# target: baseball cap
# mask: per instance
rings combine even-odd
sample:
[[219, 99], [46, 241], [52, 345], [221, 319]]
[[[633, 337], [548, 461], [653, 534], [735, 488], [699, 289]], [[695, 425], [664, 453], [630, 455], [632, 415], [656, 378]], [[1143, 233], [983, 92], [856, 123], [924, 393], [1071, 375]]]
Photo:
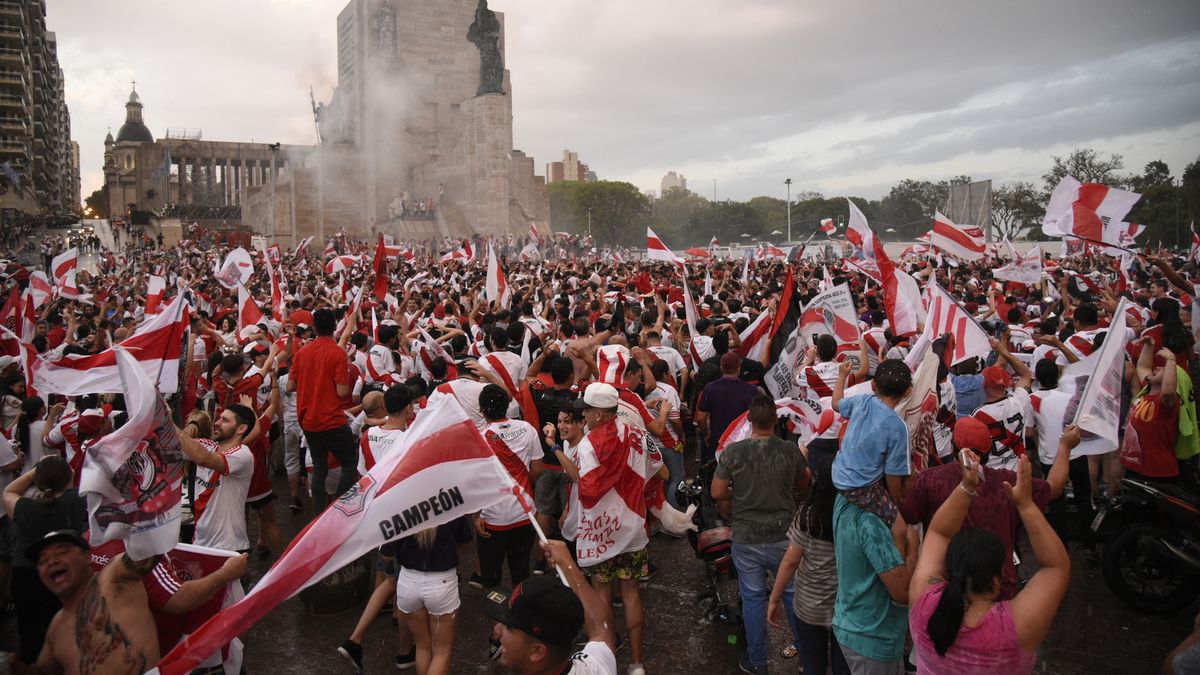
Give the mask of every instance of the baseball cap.
[[530, 577], [517, 586], [508, 595], [495, 591], [488, 592], [485, 597], [484, 610], [489, 617], [513, 629], [519, 630], [544, 643], [559, 646], [570, 646], [584, 625], [584, 616], [582, 604], [572, 591], [561, 584], [554, 575]]
[[253, 355], [256, 354], [263, 354], [268, 352], [270, 350], [264, 345], [257, 341], [250, 341], [243, 349], [244, 353]]
[[99, 408], [94, 408], [88, 409], [80, 413], [77, 424], [77, 428], [78, 432], [88, 436], [92, 436], [99, 432], [100, 428], [105, 420], [109, 418], [112, 413], [112, 405], [105, 404]]
[[610, 384], [597, 382], [588, 385], [584, 392], [583, 399], [585, 405], [592, 408], [609, 409], [617, 407], [619, 403], [619, 395], [616, 389]]
[[985, 454], [990, 451], [992, 441], [990, 431], [986, 425], [981, 421], [972, 417], [959, 418], [953, 429], [953, 444], [960, 449], [971, 449]]
[[984, 369], [982, 373], [984, 379], [985, 385], [995, 387], [1002, 387], [1007, 388], [1013, 386], [1013, 380], [1010, 374], [1003, 368], [999, 366], [991, 366]]
[[28, 546], [25, 552], [26, 558], [31, 562], [36, 564], [42, 550], [55, 543], [72, 543], [84, 551], [90, 550], [89, 544], [77, 531], [70, 529], [62, 529], [49, 532], [40, 539]]

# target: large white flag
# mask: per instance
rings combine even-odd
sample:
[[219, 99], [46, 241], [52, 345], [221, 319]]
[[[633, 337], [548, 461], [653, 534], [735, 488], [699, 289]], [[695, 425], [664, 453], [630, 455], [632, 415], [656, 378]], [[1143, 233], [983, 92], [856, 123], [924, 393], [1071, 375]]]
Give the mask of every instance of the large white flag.
[[284, 600], [336, 572], [369, 551], [389, 541], [435, 527], [476, 512], [503, 499], [516, 499], [514, 482], [454, 396], [433, 398], [398, 442], [358, 483], [333, 503], [304, 530], [248, 595], [241, 601], [216, 615], [164, 656], [155, 672], [165, 675], [184, 675], [224, 644], [249, 628]]
[[487, 273], [485, 284], [485, 291], [488, 302], [497, 304], [497, 307], [506, 307], [510, 304], [511, 296], [511, 291], [492, 244], [489, 241], [488, 248]]
[[1042, 251], [1040, 245], [1033, 248], [1023, 256], [1019, 256], [1003, 267], [993, 270], [993, 278], [1030, 285], [1035, 285], [1041, 282], [1043, 272]]
[[1061, 180], [1052, 193], [1048, 203], [1042, 229], [1044, 234], [1051, 236], [1073, 235], [1090, 240], [1092, 244], [1103, 241], [1108, 244], [1120, 245], [1118, 228], [1105, 227], [1110, 223], [1120, 223], [1137, 202], [1142, 195], [1096, 183], [1082, 183], [1068, 174]]
[[220, 267], [214, 271], [214, 276], [221, 285], [230, 290], [235, 289], [238, 283], [246, 284], [253, 274], [254, 269], [251, 255], [243, 247], [238, 247], [229, 253]]
[[1073, 422], [1081, 429], [1095, 434], [1116, 446], [1121, 422], [1121, 386], [1124, 374], [1124, 359], [1130, 335], [1126, 327], [1126, 311], [1129, 301], [1123, 298], [1116, 310], [1101, 349], [1084, 360], [1096, 357], [1089, 369], [1091, 373], [1079, 402]]
[[[157, 381], [161, 393], [174, 393], [178, 388], [179, 357], [183, 350], [183, 337], [189, 325], [188, 305], [182, 294], [178, 294], [164, 310], [139, 326], [134, 333], [118, 344], [135, 357], [151, 382]], [[33, 364], [34, 387], [40, 392], [74, 396], [95, 393], [122, 392], [124, 386], [118, 371], [115, 348], [111, 347], [95, 355], [67, 355], [55, 360], [37, 361]]]
[[684, 263], [683, 259], [672, 252], [651, 228], [647, 227], [647, 247], [646, 252], [648, 260], [667, 262], [680, 265], [682, 267]]
[[170, 551], [179, 541], [181, 484], [184, 473], [184, 459], [170, 411], [136, 358], [126, 348], [116, 347], [116, 360], [129, 419], [118, 429], [87, 446], [79, 492], [87, 499], [91, 544], [96, 545], [115, 540], [124, 540], [126, 549], [134, 559], [141, 560]]
[[68, 272], [77, 268], [78, 262], [78, 249], [73, 247], [61, 253], [53, 258], [51, 263], [50, 272], [54, 280], [57, 285], [62, 285], [67, 276]]
[[984, 234], [978, 228], [957, 225], [948, 218], [939, 212], [935, 212], [934, 223], [931, 239], [931, 244], [949, 254], [968, 261], [976, 261], [983, 257], [985, 250]]

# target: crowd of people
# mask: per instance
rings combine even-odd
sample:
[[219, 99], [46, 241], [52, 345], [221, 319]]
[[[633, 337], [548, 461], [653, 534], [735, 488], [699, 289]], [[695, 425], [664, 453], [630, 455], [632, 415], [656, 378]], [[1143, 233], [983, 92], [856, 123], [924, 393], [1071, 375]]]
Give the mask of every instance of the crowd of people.
[[[29, 393], [26, 361], [0, 356], [0, 595], [15, 608], [20, 640], [12, 672], [144, 672], [195, 626], [188, 614], [246, 571], [250, 554], [269, 559], [285, 553], [282, 517], [315, 518], [393, 450], [427, 407], [452, 396], [528, 498], [534, 523], [518, 505], [501, 505], [385, 543], [376, 553], [375, 588], [353, 633], [332, 648], [361, 673], [365, 631], [382, 612], [397, 617], [396, 666], [423, 674], [449, 673], [464, 600], [495, 620], [491, 656], [512, 673], [617, 673], [616, 645], [627, 645], [629, 675], [646, 673], [645, 613], [639, 588], [660, 570], [649, 554], [649, 537], [681, 532], [649, 516], [656, 494], [682, 512], [675, 490], [685, 479], [710, 476], [704, 490], [730, 528], [745, 637], [740, 670], [765, 674], [771, 653], [768, 626], [782, 627], [789, 639], [780, 656], [809, 673], [1030, 673], [1072, 577], [1067, 545], [1091, 552], [1093, 510], [1128, 474], [1187, 485], [1200, 444], [1194, 399], [1196, 268], [1181, 255], [1144, 255], [1131, 273], [1114, 269], [1101, 251], [1045, 263], [1044, 279], [1031, 285], [993, 280], [997, 258], [940, 266], [922, 255], [895, 261], [922, 286], [937, 284], [991, 334], [986, 352], [956, 361], [953, 332], [893, 335], [885, 288], [858, 267], [820, 258], [714, 261], [686, 267], [597, 252], [583, 237], [406, 244], [379, 269], [371, 265], [376, 243], [341, 237], [329, 247], [360, 260], [332, 274], [319, 250], [283, 251], [268, 275], [263, 251], [243, 285], [262, 316], [247, 324], [237, 290], [216, 277], [230, 250], [194, 242], [105, 256], [75, 279], [86, 300], [49, 297], [36, 311], [35, 332], [23, 338], [43, 361], [100, 353], [127, 338], [176, 294], [187, 294], [192, 310], [178, 393], [170, 399], [189, 469], [184, 496], [192, 514], [185, 541], [238, 554], [206, 577], [186, 576], [167, 554], [137, 561], [120, 547], [91, 548], [79, 480], [88, 447], [123, 424], [124, 396]], [[1075, 398], [1059, 387], [1062, 371], [1116, 339], [1126, 340], [1120, 445], [1074, 426]], [[623, 448], [630, 440], [645, 460], [645, 490], [622, 502], [647, 525], [613, 552], [582, 550], [596, 521], [579, 515], [605, 496], [592, 492], [589, 472], [626, 481]], [[789, 352], [794, 309], [839, 285], [853, 298], [858, 340], [822, 333]], [[783, 400], [810, 400], [821, 410], [813, 426], [791, 424], [780, 412]], [[491, 298], [487, 248], [496, 249], [506, 295]], [[767, 379], [793, 353], [784, 392], [773, 392]], [[1200, 649], [1186, 648], [1171, 658], [1177, 673], [1200, 661]], [[911, 429], [906, 410], [932, 405], [928, 428]], [[751, 328], [764, 312], [775, 329], [764, 345]], [[279, 495], [270, 478], [273, 461], [284, 466], [287, 491]], [[165, 278], [165, 298], [151, 300], [150, 276]], [[1024, 542], [1036, 565], [1013, 563]], [[460, 559], [462, 547], [474, 544], [475, 565]], [[1107, 334], [1119, 317], [1129, 335]], [[218, 656], [198, 672], [222, 672]], [[380, 274], [385, 295], [371, 295]]]

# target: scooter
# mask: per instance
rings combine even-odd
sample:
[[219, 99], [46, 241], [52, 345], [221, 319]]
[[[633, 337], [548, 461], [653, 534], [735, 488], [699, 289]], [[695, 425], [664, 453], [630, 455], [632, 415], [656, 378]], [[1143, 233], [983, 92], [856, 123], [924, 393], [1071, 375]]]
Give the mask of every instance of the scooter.
[[1120, 600], [1141, 611], [1156, 614], [1172, 613], [1188, 606], [1200, 595], [1200, 496], [1195, 489], [1126, 475], [1121, 482], [1120, 495], [1099, 509], [1092, 523], [1092, 531], [1108, 536], [1101, 557], [1102, 570], [1107, 585]]
[[720, 517], [715, 502], [711, 497], [710, 488], [716, 465], [714, 461], [700, 467], [698, 478], [689, 478], [680, 483], [676, 490], [676, 497], [681, 509], [693, 504], [697, 507], [693, 520], [699, 529], [687, 532], [687, 537], [697, 557], [704, 562], [711, 590], [701, 595], [701, 602], [706, 606], [706, 618], [737, 626], [740, 634], [742, 627], [742, 617], [736, 570], [732, 558], [732, 526]]

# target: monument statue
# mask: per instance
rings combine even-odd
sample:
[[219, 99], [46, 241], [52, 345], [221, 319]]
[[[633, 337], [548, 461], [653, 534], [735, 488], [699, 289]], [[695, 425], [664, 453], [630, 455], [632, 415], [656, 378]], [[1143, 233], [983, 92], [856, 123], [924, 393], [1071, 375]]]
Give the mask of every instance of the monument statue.
[[504, 64], [499, 44], [501, 32], [501, 25], [494, 12], [487, 7], [487, 0], [479, 0], [474, 21], [469, 28], [467, 39], [478, 47], [480, 54], [480, 84], [477, 91], [477, 96], [492, 93], [504, 93], [503, 87]]
[[396, 21], [394, 11], [386, 1], [377, 11], [375, 21], [376, 41], [377, 51], [384, 54], [394, 56], [396, 52]]

